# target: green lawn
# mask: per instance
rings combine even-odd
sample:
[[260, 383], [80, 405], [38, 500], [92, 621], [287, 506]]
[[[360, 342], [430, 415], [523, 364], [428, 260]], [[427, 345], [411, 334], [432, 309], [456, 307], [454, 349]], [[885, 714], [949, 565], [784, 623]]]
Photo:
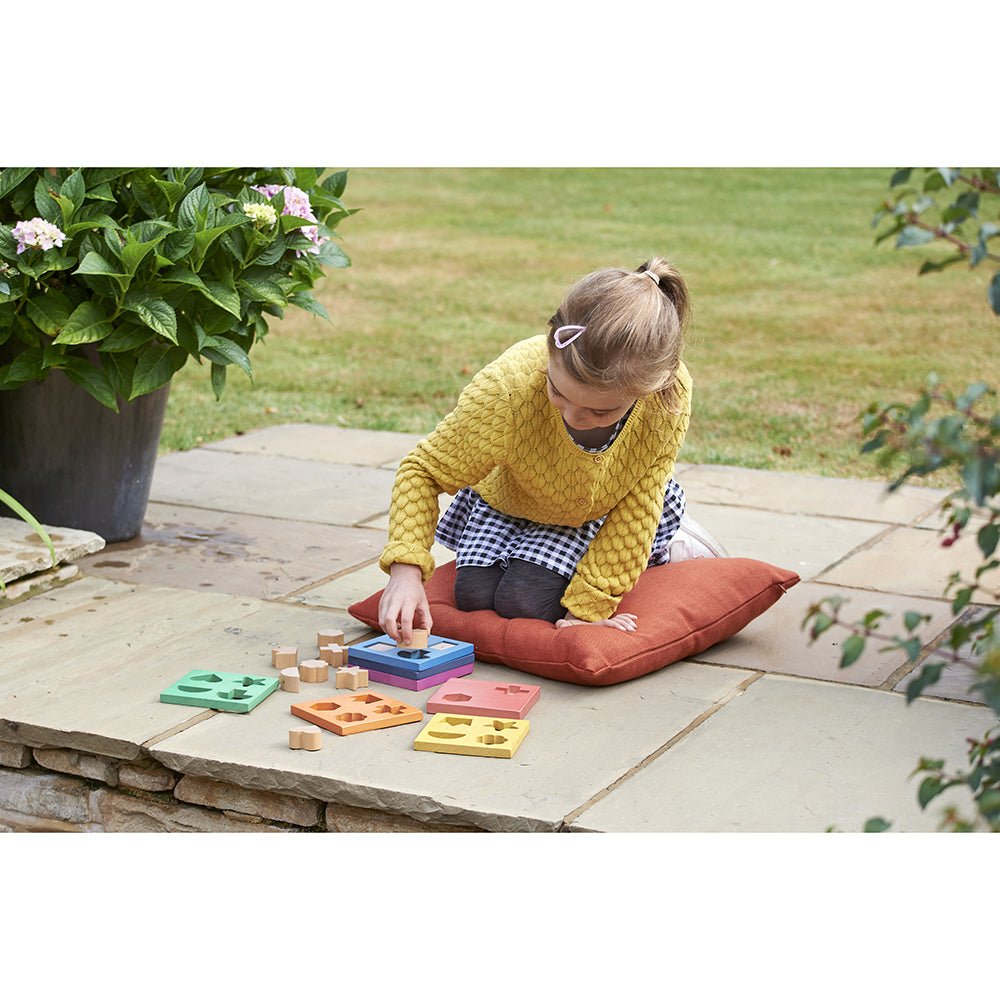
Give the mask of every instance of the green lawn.
[[607, 265], [634, 267], [653, 254], [669, 257], [686, 273], [695, 309], [686, 359], [695, 381], [694, 414], [681, 460], [877, 479], [873, 462], [860, 456], [860, 412], [871, 400], [911, 399], [932, 369], [958, 389], [974, 379], [1000, 384], [996, 321], [985, 302], [986, 271], [960, 267], [921, 278], [916, 273], [927, 251], [875, 246], [870, 218], [887, 189], [890, 169], [356, 169], [351, 170], [344, 201], [361, 209], [338, 230], [354, 266], [329, 273], [316, 290], [334, 322], [291, 310], [252, 354], [254, 384], [233, 369], [222, 403], [215, 402], [206, 370], [190, 364], [174, 379], [161, 448], [170, 451], [279, 423], [308, 422], [425, 433], [448, 411], [472, 373], [513, 342], [543, 331], [567, 286], [587, 271]]

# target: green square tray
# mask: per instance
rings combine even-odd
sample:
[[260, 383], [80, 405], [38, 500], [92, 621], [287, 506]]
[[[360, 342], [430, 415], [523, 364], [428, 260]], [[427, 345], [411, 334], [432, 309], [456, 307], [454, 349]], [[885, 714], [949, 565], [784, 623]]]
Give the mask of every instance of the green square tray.
[[160, 701], [165, 703], [180, 704], [240, 713], [249, 712], [279, 687], [279, 678], [255, 676], [202, 669], [190, 671], [160, 694]]

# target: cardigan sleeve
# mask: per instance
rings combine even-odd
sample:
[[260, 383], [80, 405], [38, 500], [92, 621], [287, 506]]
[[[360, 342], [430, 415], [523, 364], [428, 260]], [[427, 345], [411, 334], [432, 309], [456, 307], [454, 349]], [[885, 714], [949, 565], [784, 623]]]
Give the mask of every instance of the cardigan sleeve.
[[463, 487], [477, 484], [500, 462], [507, 448], [507, 436], [510, 426], [510, 389], [499, 375], [494, 363], [481, 371], [463, 391], [454, 409], [406, 457], [400, 465], [393, 487], [390, 509], [389, 539], [380, 558], [380, 566], [387, 574], [392, 563], [402, 562], [420, 566], [425, 583], [433, 573], [434, 561], [430, 551], [439, 514], [438, 496], [442, 493], [454, 494]]
[[652, 545], [662, 512], [666, 485], [673, 475], [675, 461], [686, 434], [690, 418], [690, 381], [684, 408], [672, 421], [658, 459], [639, 476], [635, 486], [608, 514], [601, 528], [578, 565], [562, 600], [563, 606], [575, 616], [587, 621], [606, 620], [614, 615], [623, 596], [633, 588], [647, 565]]

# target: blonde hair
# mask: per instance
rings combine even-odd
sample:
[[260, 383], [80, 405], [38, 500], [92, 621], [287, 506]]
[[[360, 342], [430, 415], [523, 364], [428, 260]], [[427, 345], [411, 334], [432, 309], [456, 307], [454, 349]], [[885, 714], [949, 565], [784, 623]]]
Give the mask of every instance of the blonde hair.
[[[573, 284], [556, 313], [549, 321], [548, 344], [550, 354], [557, 354], [568, 375], [576, 381], [603, 389], [616, 389], [629, 396], [658, 395], [667, 410], [677, 407], [677, 372], [683, 350], [684, 330], [690, 311], [688, 293], [682, 277], [675, 267], [662, 258], [652, 258], [633, 272], [612, 268], [595, 271]], [[585, 332], [559, 349], [553, 334], [562, 326], [585, 326]]]

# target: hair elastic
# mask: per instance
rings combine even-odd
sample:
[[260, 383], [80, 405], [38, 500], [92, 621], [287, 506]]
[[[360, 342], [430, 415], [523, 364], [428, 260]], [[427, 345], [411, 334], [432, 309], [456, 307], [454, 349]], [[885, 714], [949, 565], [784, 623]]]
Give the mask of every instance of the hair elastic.
[[[586, 326], [578, 325], [565, 325], [556, 329], [553, 334], [553, 338], [555, 346], [560, 349], [564, 349], [575, 340], [586, 330]], [[560, 340], [560, 334], [565, 331], [570, 332], [573, 334], [564, 340]]]
[[660, 279], [657, 273], [647, 270], [641, 273], [653, 279], [655, 283], [659, 286], [660, 284]]

